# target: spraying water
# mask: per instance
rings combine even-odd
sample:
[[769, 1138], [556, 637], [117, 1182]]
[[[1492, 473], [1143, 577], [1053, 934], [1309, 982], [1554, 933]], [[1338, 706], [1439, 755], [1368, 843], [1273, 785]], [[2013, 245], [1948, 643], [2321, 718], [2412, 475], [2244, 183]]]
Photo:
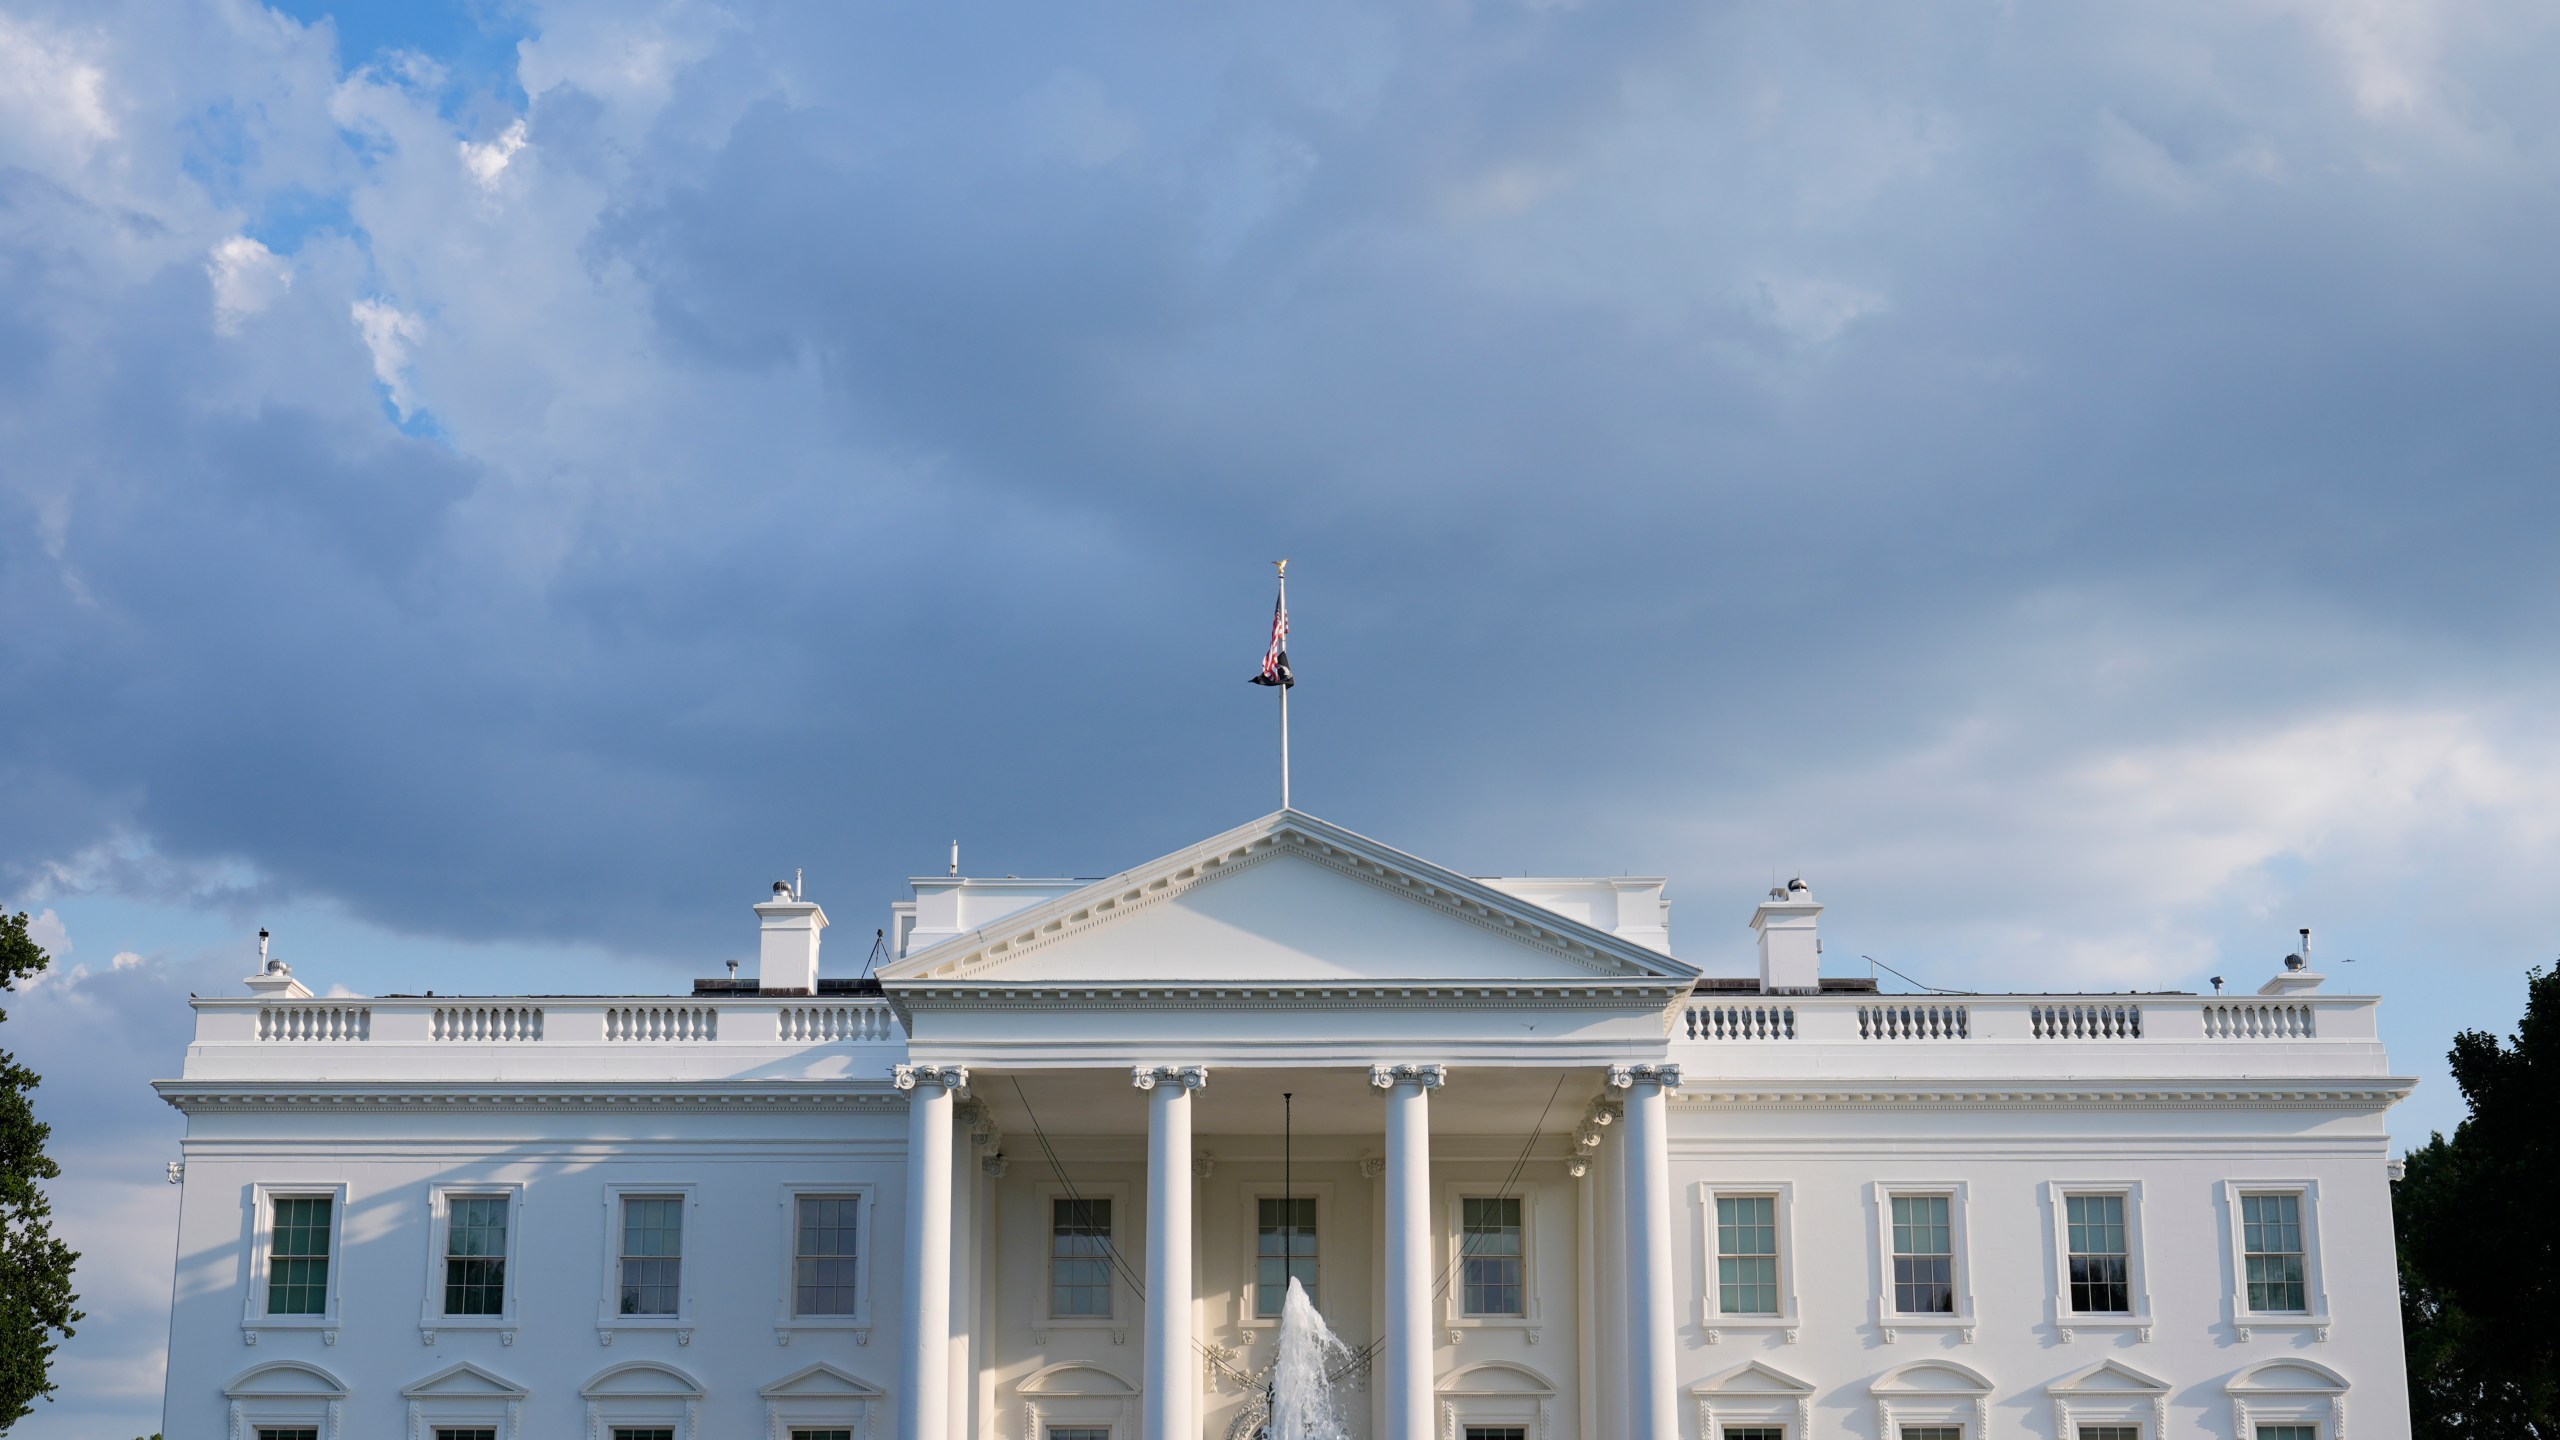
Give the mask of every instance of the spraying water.
[[1348, 1434], [1337, 1406], [1331, 1370], [1340, 1361], [1352, 1358], [1352, 1350], [1332, 1333], [1297, 1279], [1289, 1279], [1277, 1340], [1277, 1357], [1271, 1369], [1267, 1440], [1345, 1440]]

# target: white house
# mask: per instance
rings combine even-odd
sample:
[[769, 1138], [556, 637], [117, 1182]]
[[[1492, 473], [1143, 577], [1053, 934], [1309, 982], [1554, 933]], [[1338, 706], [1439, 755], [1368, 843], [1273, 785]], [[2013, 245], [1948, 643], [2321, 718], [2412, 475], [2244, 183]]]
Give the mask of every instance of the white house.
[[2390, 1074], [2369, 997], [2331, 995], [2299, 968], [2248, 994], [1890, 996], [1819, 974], [1818, 903], [1799, 885], [1719, 920], [1759, 932], [1759, 975], [1709, 980], [1673, 955], [1660, 879], [1473, 879], [1287, 809], [1105, 880], [922, 878], [892, 910], [893, 960], [869, 983], [820, 961], [825, 912], [782, 888], [762, 905], [759, 972], [676, 996], [318, 997], [277, 966], [244, 998], [203, 1000], [182, 1076], [158, 1087], [188, 1117], [165, 1425], [170, 1440], [953, 1440], [1197, 1440], [1246, 1432], [1291, 1274], [1350, 1343], [1351, 1428], [1377, 1440], [1809, 1439], [2398, 1440], [2408, 1433], [2383, 1114], [2413, 1083]]

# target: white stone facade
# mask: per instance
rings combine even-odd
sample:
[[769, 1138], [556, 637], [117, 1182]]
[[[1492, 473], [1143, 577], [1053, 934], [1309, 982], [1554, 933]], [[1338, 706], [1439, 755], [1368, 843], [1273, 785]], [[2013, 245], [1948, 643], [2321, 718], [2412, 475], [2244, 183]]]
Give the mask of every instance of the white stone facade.
[[[203, 1000], [182, 1077], [159, 1087], [188, 1116], [165, 1432], [173, 1440], [586, 1437], [1135, 1440], [1229, 1436], [1272, 1346], [1261, 1283], [1294, 1262], [1363, 1363], [1350, 1373], [1356, 1420], [1376, 1440], [1903, 1435], [2177, 1437], [2408, 1436], [2383, 1114], [2412, 1084], [2389, 1074], [2370, 998], [2328, 995], [2309, 973], [2281, 974], [2259, 995], [1889, 997], [1819, 984], [1813, 896], [1783, 891], [1759, 907], [1763, 977], [1710, 983], [1673, 957], [1659, 880], [1472, 880], [1289, 810], [1102, 882], [917, 880], [877, 991], [846, 992], [818, 961], [824, 911], [781, 891], [761, 907], [760, 976], [678, 997], [315, 998], [288, 974], [258, 977], [251, 998]], [[1311, 1218], [1313, 1255], [1263, 1261], [1264, 1226]], [[2072, 1237], [2100, 1282], [2074, 1302]], [[471, 1246], [504, 1248], [504, 1267], [452, 1262]]]

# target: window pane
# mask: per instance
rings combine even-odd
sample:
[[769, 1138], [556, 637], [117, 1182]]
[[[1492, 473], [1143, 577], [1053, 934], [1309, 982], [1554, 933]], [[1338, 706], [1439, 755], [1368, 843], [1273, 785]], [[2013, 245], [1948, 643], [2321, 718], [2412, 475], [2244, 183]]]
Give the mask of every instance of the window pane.
[[650, 1427], [638, 1428], [617, 1426], [612, 1429], [613, 1440], [674, 1440], [673, 1428], [668, 1427]]
[[1722, 1432], [1723, 1440], [1785, 1440], [1784, 1427], [1772, 1426], [1726, 1426]]
[[2078, 1440], [2142, 1440], [2139, 1427], [2131, 1425], [2083, 1425], [2078, 1428]]
[[1740, 1196], [1717, 1198], [1718, 1302], [1722, 1313], [1736, 1315], [1779, 1314], [1775, 1196]]
[[435, 1440], [497, 1440], [497, 1433], [494, 1427], [459, 1428], [439, 1427], [434, 1431]]
[[683, 1200], [679, 1197], [625, 1196], [622, 1202], [622, 1247], [619, 1312], [628, 1315], [673, 1315], [679, 1313]]
[[1946, 1196], [1895, 1196], [1891, 1198], [1891, 1223], [1894, 1252], [1895, 1309], [1900, 1314], [1954, 1313], [1951, 1199]]
[[1321, 1303], [1317, 1283], [1318, 1266], [1316, 1201], [1310, 1196], [1289, 1199], [1265, 1198], [1258, 1200], [1256, 1315], [1262, 1318], [1276, 1318], [1281, 1312], [1289, 1278], [1298, 1278], [1311, 1303]]
[[1526, 1440], [1527, 1432], [1524, 1426], [1493, 1426], [1467, 1425], [1464, 1430], [1465, 1440]]
[[849, 1315], [857, 1313], [858, 1217], [859, 1196], [803, 1195], [795, 1199], [794, 1313], [803, 1316]]
[[2307, 1312], [2307, 1290], [2299, 1196], [2294, 1194], [2241, 1195], [2247, 1300], [2249, 1310], [2265, 1313]]
[[2273, 1425], [2259, 1425], [2256, 1429], [2257, 1440], [2318, 1440], [2317, 1426], [2307, 1424], [2277, 1424]]
[[321, 1315], [327, 1313], [327, 1301], [332, 1199], [327, 1197], [277, 1197], [272, 1203], [267, 1312], [275, 1315]]
[[1902, 1440], [1963, 1440], [1963, 1429], [1958, 1426], [1904, 1426], [1901, 1431]]
[[791, 1440], [853, 1440], [853, 1432], [849, 1429], [806, 1429], [794, 1428], [789, 1433]]
[[282, 1428], [260, 1427], [257, 1432], [259, 1440], [318, 1440], [318, 1432], [316, 1428]]
[[1522, 1202], [1516, 1198], [1462, 1198], [1461, 1259], [1463, 1274], [1462, 1314], [1478, 1316], [1525, 1316], [1525, 1294]]
[[1111, 1440], [1109, 1429], [1100, 1427], [1065, 1427], [1051, 1426], [1046, 1428], [1047, 1440]]
[[2065, 1197], [2066, 1242], [2069, 1254], [2070, 1309], [2079, 1314], [2130, 1313], [2129, 1248], [2123, 1195], [2078, 1195]]
[[1112, 1264], [1112, 1203], [1110, 1199], [1053, 1199], [1050, 1314], [1056, 1318], [1109, 1318], [1113, 1313]]
[[456, 1197], [448, 1199], [444, 1313], [451, 1315], [496, 1315], [504, 1313], [505, 1266], [508, 1249], [507, 1220], [508, 1202], [505, 1196]]

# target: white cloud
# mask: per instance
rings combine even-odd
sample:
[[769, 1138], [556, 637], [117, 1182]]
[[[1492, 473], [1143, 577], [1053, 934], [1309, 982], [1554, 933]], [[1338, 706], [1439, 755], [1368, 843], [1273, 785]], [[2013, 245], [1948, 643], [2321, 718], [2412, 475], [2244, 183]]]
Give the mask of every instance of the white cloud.
[[27, 929], [30, 939], [43, 948], [58, 966], [75, 948], [63, 922], [54, 908], [46, 908], [29, 920]]
[[[0, 148], [17, 151], [20, 158], [49, 171], [86, 164], [102, 144], [115, 138], [118, 129], [109, 105], [107, 72], [101, 65], [75, 52], [67, 38], [43, 34], [32, 24], [0, 13]], [[44, 163], [68, 159], [70, 167]]]
[[262, 311], [291, 288], [294, 276], [291, 265], [259, 241], [244, 235], [230, 236], [213, 247], [206, 267], [213, 283], [216, 330], [227, 335], [238, 335], [244, 318]]
[[1858, 321], [1891, 308], [1885, 297], [1839, 281], [1816, 277], [1763, 277], [1756, 284], [1758, 307], [1765, 319], [1800, 344], [1814, 347], [1833, 341]]
[[494, 140], [486, 143], [460, 142], [459, 148], [465, 168], [483, 189], [494, 190], [516, 154], [526, 147], [528, 128], [526, 120], [519, 118]]
[[424, 321], [380, 299], [360, 299], [351, 304], [351, 316], [370, 353], [375, 377], [381, 383], [404, 420], [413, 416], [416, 407], [407, 372], [413, 346], [425, 338]]

